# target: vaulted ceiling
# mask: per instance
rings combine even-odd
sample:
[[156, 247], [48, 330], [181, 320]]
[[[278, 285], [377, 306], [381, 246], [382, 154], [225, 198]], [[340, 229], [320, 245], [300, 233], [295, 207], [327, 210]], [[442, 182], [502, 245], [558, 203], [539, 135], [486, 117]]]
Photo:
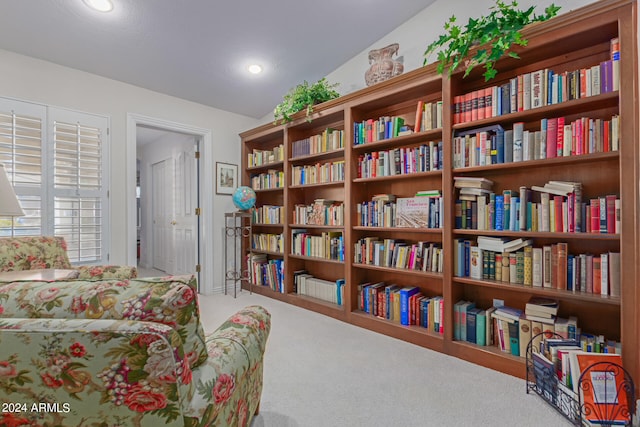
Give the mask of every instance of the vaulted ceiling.
[[[326, 75], [429, 5], [435, 0], [404, 0], [400, 2], [385, 0], [279, 0], [263, 1], [241, 0], [232, 1], [200, 0], [112, 0], [115, 8], [108, 14], [88, 9], [82, 0], [9, 0], [0, 2], [0, 48], [37, 58], [243, 115], [260, 118], [270, 113], [290, 88], [305, 80], [313, 82]], [[245, 68], [252, 63], [261, 64], [265, 70], [259, 75], [251, 75]]]

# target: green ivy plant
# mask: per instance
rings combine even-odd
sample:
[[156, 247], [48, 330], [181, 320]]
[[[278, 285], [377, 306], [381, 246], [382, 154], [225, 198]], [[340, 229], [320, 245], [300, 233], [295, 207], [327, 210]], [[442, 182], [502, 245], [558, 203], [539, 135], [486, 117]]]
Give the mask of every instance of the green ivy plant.
[[311, 123], [311, 115], [313, 111], [313, 106], [317, 104], [337, 98], [341, 95], [335, 89], [339, 83], [331, 84], [324, 78], [315, 83], [310, 85], [307, 81], [291, 89], [283, 98], [283, 102], [277, 105], [274, 110], [274, 124], [278, 124], [278, 120], [282, 124], [292, 121], [292, 116], [299, 111], [306, 109], [306, 120]]
[[[526, 10], [519, 10], [516, 0], [510, 4], [496, 0], [496, 4], [490, 8], [490, 14], [476, 19], [470, 18], [466, 26], [462, 27], [457, 24], [455, 14], [444, 25], [445, 33], [428, 46], [424, 54], [424, 65], [426, 65], [430, 54], [441, 48], [438, 52], [438, 71], [441, 75], [447, 65], [449, 76], [462, 64], [467, 67], [463, 77], [468, 75], [475, 66], [483, 64], [485, 81], [488, 81], [496, 76], [495, 62], [508, 53], [510, 57], [519, 59], [519, 54], [510, 50], [513, 45], [526, 46], [528, 42], [520, 32], [529, 23], [545, 21], [557, 15], [560, 7], [552, 4], [545, 9], [545, 14], [537, 15], [533, 13], [535, 5]], [[471, 49], [478, 46], [473, 56], [468, 58]]]

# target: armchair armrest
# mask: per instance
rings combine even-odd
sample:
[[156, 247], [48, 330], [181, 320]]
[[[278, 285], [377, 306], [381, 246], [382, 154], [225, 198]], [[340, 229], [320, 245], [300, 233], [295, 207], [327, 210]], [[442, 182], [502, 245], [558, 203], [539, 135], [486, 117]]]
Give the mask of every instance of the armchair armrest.
[[203, 425], [231, 425], [244, 426], [248, 425], [259, 406], [263, 377], [263, 359], [266, 343], [270, 330], [270, 314], [261, 306], [251, 306], [243, 309], [232, 316], [215, 331], [207, 335], [206, 342], [208, 357], [207, 362], [193, 371], [193, 380], [195, 391], [191, 406], [185, 415], [185, 425], [189, 427]]

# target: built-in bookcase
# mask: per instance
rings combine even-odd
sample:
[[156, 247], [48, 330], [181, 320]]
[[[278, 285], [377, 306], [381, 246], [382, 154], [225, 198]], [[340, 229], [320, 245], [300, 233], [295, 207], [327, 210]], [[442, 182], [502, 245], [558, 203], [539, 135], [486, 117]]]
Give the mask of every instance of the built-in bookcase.
[[[488, 308], [497, 300], [521, 310], [532, 296], [552, 297], [560, 301], [559, 317], [576, 316], [580, 330], [620, 342], [625, 366], [632, 374], [636, 384], [640, 384], [640, 363], [638, 271], [640, 223], [637, 200], [640, 169], [638, 90], [637, 3], [626, 0], [600, 1], [524, 30], [530, 44], [518, 51], [522, 59], [505, 58], [497, 64], [498, 78], [485, 83], [479, 66], [464, 79], [462, 73], [441, 77], [431, 65], [315, 107], [311, 123], [302, 116], [284, 126], [267, 125], [242, 133], [243, 155], [243, 184], [250, 185], [252, 176], [274, 170], [284, 173], [284, 188], [258, 191], [258, 205], [283, 205], [285, 221], [282, 225], [253, 224], [261, 233], [284, 233], [283, 255], [267, 254], [285, 260], [284, 293], [260, 286], [258, 292], [370, 329], [520, 377], [526, 376], [524, 358], [510, 355], [493, 346], [481, 346], [454, 339], [454, 304], [461, 300], [474, 301], [477, 307]], [[620, 253], [620, 295], [608, 295], [507, 282], [486, 277], [474, 278], [457, 271], [459, 241], [476, 243], [479, 236], [531, 240], [530, 246], [540, 248], [566, 243], [568, 255]], [[453, 182], [462, 177], [489, 179], [495, 195], [524, 192], [529, 203], [540, 203], [540, 192], [530, 190], [552, 181], [580, 182], [582, 201], [600, 200], [610, 195], [620, 200], [618, 232], [587, 232], [580, 230], [547, 231], [529, 226], [508, 229], [461, 226], [458, 221], [460, 192]], [[498, 147], [490, 145], [494, 129], [525, 131], [533, 145], [548, 122], [561, 117], [566, 125], [596, 123], [602, 129], [616, 125], [616, 141], [599, 137], [575, 149], [541, 155], [540, 144], [516, 161], [498, 161]], [[385, 292], [416, 287], [421, 303], [440, 308], [435, 320], [444, 326], [439, 330], [419, 325], [404, 325], [388, 313], [389, 297], [381, 297], [374, 313], [372, 300], [364, 304], [363, 289], [378, 282], [398, 286]], [[441, 225], [399, 229], [389, 218], [376, 222], [362, 221], [363, 209], [379, 208], [394, 212], [393, 199], [408, 198], [430, 189], [439, 192], [432, 201]], [[415, 268], [415, 264], [401, 267], [387, 261], [386, 247], [402, 243], [409, 248], [439, 248], [441, 270]], [[293, 250], [292, 237], [302, 231], [312, 236], [341, 236], [343, 259], [310, 257]], [[317, 200], [343, 202], [343, 225], [311, 225], [295, 223], [296, 206], [313, 205]], [[344, 297], [340, 305], [296, 293], [296, 275], [305, 274], [332, 282], [345, 278]], [[612, 39], [620, 49], [613, 72], [619, 73], [618, 84], [605, 89], [580, 87], [580, 70], [589, 70], [588, 77], [606, 78], [599, 65], [612, 59]], [[483, 161], [460, 163], [460, 136], [490, 129]], [[515, 86], [525, 76], [530, 91], [543, 93], [513, 110], [497, 110], [496, 102], [507, 102], [499, 88]], [[248, 154], [257, 149], [268, 150], [283, 145], [284, 159], [272, 165], [249, 166]], [[341, 146], [324, 143], [326, 149], [300, 153], [300, 141], [319, 135], [321, 141], [334, 131], [341, 131]], [[558, 85], [578, 84], [575, 93], [541, 99], [553, 88], [553, 74], [563, 76]], [[362, 262], [361, 250], [369, 245], [379, 251], [377, 261]], [[484, 105], [485, 112], [461, 116], [467, 98], [475, 109]], [[313, 181], [298, 179], [303, 168], [306, 178], [315, 173]], [[330, 179], [315, 179], [331, 170]], [[531, 78], [543, 85], [535, 89]]]

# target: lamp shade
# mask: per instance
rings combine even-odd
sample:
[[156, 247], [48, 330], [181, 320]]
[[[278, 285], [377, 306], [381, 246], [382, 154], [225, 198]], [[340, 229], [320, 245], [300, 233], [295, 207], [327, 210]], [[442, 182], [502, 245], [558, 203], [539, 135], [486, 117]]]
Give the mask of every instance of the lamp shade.
[[0, 164], [0, 216], [24, 216], [24, 212], [20, 205], [16, 195], [7, 175], [4, 165]]

